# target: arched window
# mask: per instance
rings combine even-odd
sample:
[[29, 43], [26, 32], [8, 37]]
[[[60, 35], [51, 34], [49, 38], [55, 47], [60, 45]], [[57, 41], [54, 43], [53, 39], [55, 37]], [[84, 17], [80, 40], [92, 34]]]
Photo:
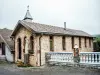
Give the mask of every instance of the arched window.
[[30, 48], [29, 53], [32, 54], [34, 53], [34, 40], [32, 35], [30, 38]]
[[25, 48], [26, 42], [26, 37], [25, 35], [23, 45], [24, 47], [23, 52], [25, 52]]

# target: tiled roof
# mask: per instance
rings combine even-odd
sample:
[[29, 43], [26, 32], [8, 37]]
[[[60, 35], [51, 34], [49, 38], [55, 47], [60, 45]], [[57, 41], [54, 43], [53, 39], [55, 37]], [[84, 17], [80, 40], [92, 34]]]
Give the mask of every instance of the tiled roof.
[[[13, 50], [14, 44], [14, 43], [10, 38], [10, 36], [12, 32], [13, 31], [6, 28], [3, 29], [0, 29], [0, 34], [8, 45], [9, 45], [10, 49]], [[5, 42], [3, 40], [0, 42]]]
[[24, 26], [26, 26], [30, 28], [37, 33], [43, 33], [50, 34], [54, 34], [67, 35], [76, 36], [80, 36], [93, 37], [91, 35], [85, 32], [80, 30], [76, 30], [67, 28], [65, 29], [61, 27], [54, 26], [43, 24], [41, 24], [33, 22], [29, 22], [22, 20], [18, 22], [20, 23]]

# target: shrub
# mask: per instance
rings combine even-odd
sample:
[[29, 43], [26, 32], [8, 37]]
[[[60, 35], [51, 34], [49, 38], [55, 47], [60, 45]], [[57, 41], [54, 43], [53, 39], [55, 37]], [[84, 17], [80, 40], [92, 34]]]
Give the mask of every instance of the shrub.
[[17, 63], [16, 63], [18, 67], [33, 67], [29, 64], [25, 64], [21, 61], [17, 61]]

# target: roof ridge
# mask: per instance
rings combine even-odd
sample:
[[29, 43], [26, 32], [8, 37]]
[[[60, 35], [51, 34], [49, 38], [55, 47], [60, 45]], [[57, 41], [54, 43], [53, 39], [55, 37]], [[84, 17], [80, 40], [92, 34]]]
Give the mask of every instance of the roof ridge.
[[[60, 28], [64, 29], [64, 27], [54, 26], [55, 25], [43, 24], [35, 22], [30, 22], [23, 20], [21, 20], [28, 23], [32, 23], [33, 25], [33, 23], [42, 25], [54, 27]], [[81, 30], [75, 29], [67, 28], [66, 29], [72, 30], [83, 31]]]
[[39, 32], [41, 32], [46, 31], [44, 33], [52, 34], [50, 33], [57, 34], [55, 33], [60, 34], [72, 35], [73, 37], [73, 35], [76, 36], [82, 36], [93, 37], [91, 35], [86, 32], [82, 31], [83, 30], [78, 30], [74, 29], [66, 28], [66, 30], [62, 27], [50, 25], [46, 24], [42, 24], [34, 22], [29, 22], [22, 20], [20, 21], [25, 24], [27, 26], [33, 30], [38, 33]]

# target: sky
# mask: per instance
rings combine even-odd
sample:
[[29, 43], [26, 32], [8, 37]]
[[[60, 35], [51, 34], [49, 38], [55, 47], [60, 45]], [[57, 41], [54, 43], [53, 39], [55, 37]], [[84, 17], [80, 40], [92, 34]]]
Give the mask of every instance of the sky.
[[14, 28], [16, 25], [18, 21], [19, 20], [23, 20], [23, 19], [25, 15], [27, 10], [27, 6], [29, 5], [29, 10], [33, 18], [33, 22], [37, 22], [39, 23], [51, 25], [55, 26], [64, 27], [64, 22], [66, 22], [66, 27], [72, 29], [82, 30], [88, 33], [93, 35], [94, 34], [100, 34], [100, 0], [0, 0], [0, 28], [5, 28], [14, 29]]

